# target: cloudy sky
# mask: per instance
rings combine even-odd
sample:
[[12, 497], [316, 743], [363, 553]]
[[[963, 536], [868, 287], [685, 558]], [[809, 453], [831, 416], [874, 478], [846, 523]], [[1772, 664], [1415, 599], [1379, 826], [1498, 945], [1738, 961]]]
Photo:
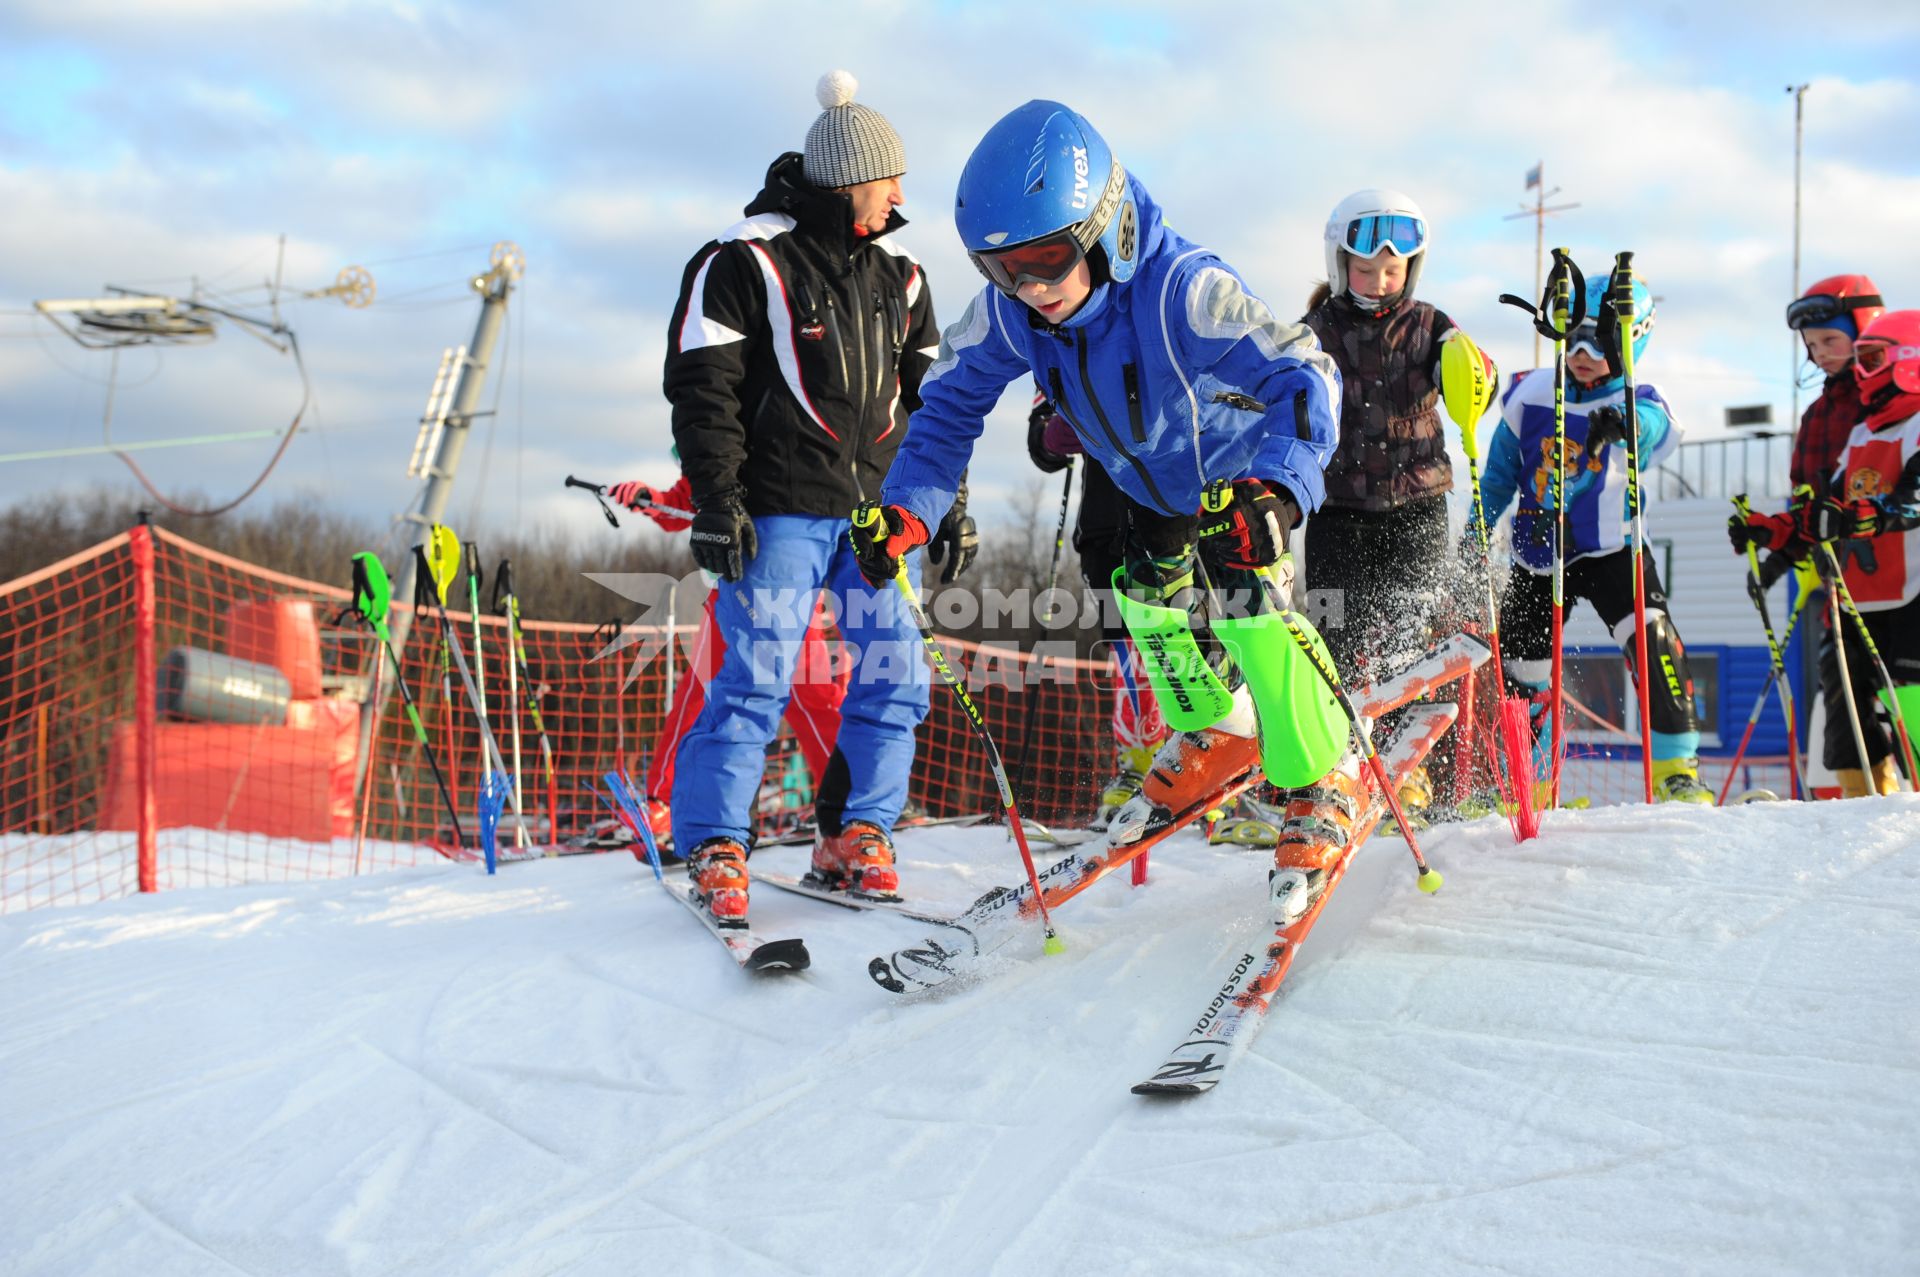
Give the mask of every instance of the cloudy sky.
[[[1894, 304], [1920, 305], [1919, 5], [1879, 3], [1425, 4], [1207, 6], [802, 2], [692, 6], [265, 0], [3, 0], [0, 27], [0, 455], [101, 444], [110, 364], [31, 317], [33, 299], [94, 296], [108, 283], [261, 302], [285, 235], [283, 310], [306, 354], [317, 403], [263, 494], [302, 493], [377, 518], [408, 503], [407, 457], [441, 349], [468, 340], [478, 307], [466, 284], [498, 239], [518, 242], [529, 262], [497, 378], [498, 412], [468, 446], [450, 521], [596, 523], [599, 515], [560, 488], [563, 475], [669, 478], [667, 412], [658, 387], [665, 326], [682, 264], [704, 239], [737, 218], [773, 156], [802, 142], [820, 72], [847, 67], [909, 148], [905, 243], [923, 258], [941, 314], [952, 319], [979, 280], [958, 250], [950, 215], [954, 181], [971, 146], [998, 115], [1032, 96], [1062, 98], [1092, 119], [1185, 234], [1225, 255], [1282, 314], [1297, 314], [1321, 266], [1325, 214], [1353, 188], [1395, 186], [1421, 201], [1435, 234], [1421, 289], [1512, 369], [1531, 363], [1530, 330], [1496, 295], [1533, 290], [1533, 224], [1512, 220], [1535, 162], [1577, 208], [1549, 227], [1593, 271], [1629, 247], [1662, 301], [1644, 378], [1661, 384], [1695, 437], [1716, 433], [1726, 404], [1789, 404], [1793, 111], [1786, 84], [1808, 82], [1802, 279], [1866, 268]], [[211, 345], [121, 356], [110, 429], [120, 442], [281, 428], [302, 394], [291, 361], [230, 327]], [[254, 479], [275, 444], [257, 440], [137, 453], [158, 485], [228, 500]], [[111, 455], [0, 462], [0, 504], [53, 489], [132, 481]], [[1011, 400], [975, 469], [975, 490], [1000, 491], [1029, 479]], [[367, 311], [297, 297], [354, 263], [372, 269], [380, 299]]]

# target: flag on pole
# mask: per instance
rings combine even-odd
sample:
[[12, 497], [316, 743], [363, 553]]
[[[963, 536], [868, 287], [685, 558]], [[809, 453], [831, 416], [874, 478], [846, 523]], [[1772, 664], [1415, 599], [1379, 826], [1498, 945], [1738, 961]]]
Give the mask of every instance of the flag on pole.
[[1534, 189], [1540, 187], [1542, 182], [1543, 160], [1527, 171], [1525, 185], [1525, 189]]

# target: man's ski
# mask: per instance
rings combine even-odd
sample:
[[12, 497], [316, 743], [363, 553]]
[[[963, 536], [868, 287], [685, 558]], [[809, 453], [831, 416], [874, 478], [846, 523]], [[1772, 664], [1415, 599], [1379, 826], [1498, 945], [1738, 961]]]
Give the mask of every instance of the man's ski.
[[741, 967], [751, 972], [807, 970], [811, 957], [801, 939], [767, 940], [756, 935], [744, 925], [722, 926], [698, 899], [689, 879], [677, 874], [671, 881], [665, 876], [659, 858], [658, 849], [631, 781], [618, 769], [608, 771], [603, 778], [611, 794], [613, 809], [632, 834], [644, 844], [655, 879], [669, 895], [689, 909], [715, 938], [720, 940]]
[[[1148, 1078], [1132, 1086], [1133, 1093], [1147, 1095], [1190, 1095], [1212, 1089], [1255, 1035], [1301, 944], [1357, 852], [1378, 826], [1388, 806], [1376, 787], [1344, 853], [1328, 873], [1324, 887], [1297, 918], [1278, 924], [1263, 923], [1233, 961], [1224, 980], [1184, 1038]], [[1382, 756], [1396, 786], [1418, 766], [1454, 721], [1458, 711], [1452, 703], [1418, 705], [1404, 715]]]
[[668, 894], [687, 907], [725, 947], [743, 969], [753, 972], [802, 971], [810, 967], [810, 954], [799, 938], [768, 940], [756, 935], [746, 927], [729, 927], [720, 925], [699, 901], [690, 883], [677, 876], [658, 880]]
[[[895, 831], [943, 826], [955, 826], [962, 827], [983, 823], [991, 819], [994, 813], [973, 813], [965, 815], [898, 821], [895, 826]], [[815, 841], [818, 831], [815, 825], [809, 823], [788, 833], [756, 840], [755, 850], [778, 847], [809, 844]]]
[[951, 913], [938, 913], [897, 894], [879, 894], [830, 888], [814, 880], [812, 875], [795, 876], [769, 872], [755, 866], [751, 881], [755, 885], [770, 885], [795, 894], [854, 910], [874, 910], [890, 912], [935, 925], [951, 925], [955, 919]]
[[[973, 910], [944, 924], [955, 933], [929, 938], [921, 945], [869, 960], [869, 975], [892, 993], [936, 987], [969, 972], [1018, 933], [1013, 923], [1034, 910], [1031, 885], [1024, 883], [985, 898], [997, 901], [991, 916], [973, 917]], [[1121, 846], [1105, 845], [1073, 853], [1039, 873], [1047, 907], [1052, 910], [1122, 866], [1127, 865], [1211, 810], [1217, 810], [1262, 781], [1257, 767], [1237, 777], [1205, 801], [1166, 820], [1135, 841]], [[1434, 646], [1408, 669], [1376, 687], [1355, 692], [1356, 710], [1370, 719], [1426, 695], [1490, 659], [1488, 646], [1472, 636], [1456, 635]]]

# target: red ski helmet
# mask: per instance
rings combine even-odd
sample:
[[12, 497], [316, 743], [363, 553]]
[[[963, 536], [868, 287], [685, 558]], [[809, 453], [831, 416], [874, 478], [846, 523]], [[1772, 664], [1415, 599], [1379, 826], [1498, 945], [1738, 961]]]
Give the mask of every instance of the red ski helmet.
[[1877, 285], [1865, 274], [1834, 275], [1816, 282], [1786, 308], [1787, 327], [1796, 331], [1811, 328], [1834, 328], [1846, 332], [1850, 338], [1857, 339], [1885, 310]]
[[1887, 311], [1867, 326], [1855, 343], [1856, 375], [1862, 401], [1871, 406], [1888, 386], [1897, 394], [1920, 395], [1920, 310]]

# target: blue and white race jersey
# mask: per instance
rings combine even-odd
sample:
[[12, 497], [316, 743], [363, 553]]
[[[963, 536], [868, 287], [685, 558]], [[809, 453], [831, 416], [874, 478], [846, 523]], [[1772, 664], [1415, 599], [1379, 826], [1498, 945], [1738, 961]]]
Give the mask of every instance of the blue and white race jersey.
[[[1488, 444], [1482, 492], [1489, 525], [1496, 523], [1518, 494], [1513, 541], [1515, 561], [1534, 572], [1551, 571], [1556, 521], [1553, 502], [1555, 427], [1551, 370], [1537, 369], [1517, 374], [1502, 397], [1501, 419]], [[1624, 383], [1616, 377], [1583, 392], [1569, 380], [1565, 408], [1567, 451], [1567, 562], [1618, 551], [1626, 547], [1631, 517], [1628, 501], [1627, 446], [1611, 442], [1590, 453], [1586, 446], [1590, 413], [1606, 404], [1624, 410]], [[1681, 432], [1657, 387], [1641, 382], [1636, 389], [1643, 505], [1647, 478], [1676, 448]]]

